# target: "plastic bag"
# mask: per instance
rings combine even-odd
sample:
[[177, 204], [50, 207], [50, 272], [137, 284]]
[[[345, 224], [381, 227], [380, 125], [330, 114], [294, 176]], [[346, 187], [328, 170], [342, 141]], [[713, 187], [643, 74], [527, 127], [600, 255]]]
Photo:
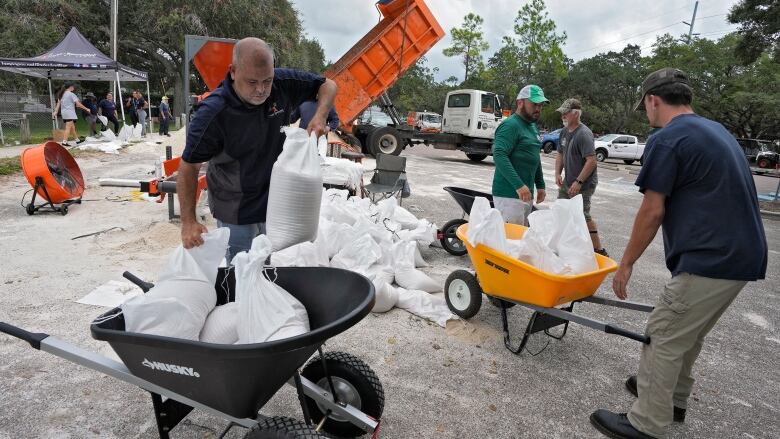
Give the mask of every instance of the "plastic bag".
[[572, 274], [572, 270], [570, 265], [556, 255], [553, 250], [544, 244], [541, 238], [536, 235], [533, 230], [528, 230], [522, 240], [508, 240], [509, 255], [519, 260], [527, 263], [543, 271], [559, 275], [565, 275]]
[[441, 290], [441, 286], [427, 275], [423, 272], [415, 268], [414, 255], [416, 244], [415, 242], [410, 242], [400, 241], [394, 245], [393, 250], [394, 259], [395, 279], [396, 283], [402, 287], [414, 290], [422, 290], [428, 292], [437, 292]]
[[340, 268], [363, 273], [372, 265], [378, 261], [382, 256], [382, 251], [380, 246], [374, 241], [368, 233], [357, 237], [353, 236], [353, 241], [346, 245], [331, 261], [331, 267]]
[[449, 311], [444, 298], [433, 296], [424, 291], [401, 288], [397, 288], [398, 299], [395, 306], [418, 316], [433, 321], [442, 327], [446, 327], [446, 321], [458, 318]]
[[309, 242], [305, 242], [274, 253], [270, 256], [272, 265], [282, 267], [315, 267], [319, 266], [326, 267], [330, 265], [327, 256], [321, 252], [316, 244]]
[[202, 342], [224, 344], [235, 344], [238, 340], [237, 324], [238, 320], [239, 308], [238, 304], [234, 302], [230, 302], [223, 305], [215, 307], [208, 316], [203, 327], [200, 332], [199, 339]]
[[372, 308], [372, 312], [379, 313], [383, 313], [391, 310], [397, 303], [399, 295], [398, 289], [385, 282], [378, 287], [376, 287], [376, 297], [374, 307]]
[[400, 239], [406, 241], [416, 241], [421, 245], [425, 247], [429, 246], [432, 242], [436, 240], [437, 232], [436, 225], [424, 219], [419, 219], [416, 227], [412, 230], [402, 230], [396, 233]]
[[[322, 172], [317, 151], [317, 140], [313, 133], [310, 137], [304, 129], [285, 127], [286, 137], [282, 152], [273, 166], [269, 190], [266, 223], [267, 235], [273, 246], [274, 252], [302, 242], [315, 240], [317, 234], [322, 194]], [[322, 136], [319, 141], [324, 142], [326, 137]]]
[[304, 307], [298, 300], [268, 278], [263, 264], [271, 251], [272, 245], [267, 236], [261, 235], [253, 239], [251, 251], [239, 253], [234, 259], [236, 282], [236, 302], [239, 306], [238, 325], [238, 344], [258, 343], [292, 337], [309, 331], [309, 322], [307, 313]]
[[493, 249], [504, 253], [508, 253], [507, 239], [505, 231], [503, 218], [498, 210], [490, 207], [489, 201], [483, 197], [476, 197], [469, 215], [469, 226], [467, 234], [467, 238], [470, 244], [475, 247], [479, 244], [482, 244]]
[[170, 256], [166, 267], [159, 276], [155, 286], [145, 294], [126, 301], [122, 306], [126, 331], [180, 338], [198, 341], [200, 332], [208, 315], [216, 305], [216, 292], [214, 287], [217, 275], [217, 268], [228, 246], [229, 228], [220, 228], [203, 235], [204, 245], [190, 249], [184, 249], [181, 245], [174, 250]]

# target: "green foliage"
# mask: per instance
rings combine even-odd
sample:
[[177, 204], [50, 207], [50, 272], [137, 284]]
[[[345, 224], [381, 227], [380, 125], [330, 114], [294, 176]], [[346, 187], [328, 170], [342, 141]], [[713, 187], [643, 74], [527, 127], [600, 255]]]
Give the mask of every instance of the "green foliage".
[[489, 49], [489, 44], [484, 40], [481, 28], [484, 20], [480, 16], [470, 13], [464, 17], [462, 28], [452, 28], [451, 33], [453, 41], [453, 46], [444, 49], [443, 54], [449, 57], [458, 56], [462, 56], [465, 70], [464, 82], [468, 80], [471, 75], [480, 69], [482, 57], [481, 52]]
[[742, 37], [737, 46], [736, 53], [744, 64], [751, 63], [760, 57], [764, 51], [770, 51], [775, 61], [780, 62], [780, 1], [774, 0], [742, 0], [731, 9], [728, 19], [732, 23], [742, 25], [739, 32]]
[[21, 164], [19, 155], [15, 157], [0, 158], [0, 175], [9, 175], [14, 174], [22, 170]]
[[398, 109], [401, 115], [405, 115], [409, 111], [430, 111], [442, 113], [446, 93], [453, 88], [445, 83], [436, 82], [434, 76], [438, 69], [427, 67], [427, 58], [423, 57], [409, 69], [394, 85], [388, 92], [394, 104]]

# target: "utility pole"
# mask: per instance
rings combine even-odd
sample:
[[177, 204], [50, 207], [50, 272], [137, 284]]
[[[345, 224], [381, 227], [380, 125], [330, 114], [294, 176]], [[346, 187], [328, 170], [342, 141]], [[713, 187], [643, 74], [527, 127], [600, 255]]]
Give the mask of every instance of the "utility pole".
[[[111, 31], [110, 35], [111, 53], [111, 58], [115, 61], [117, 61], [117, 34], [118, 0], [110, 0], [110, 25]], [[116, 88], [117, 86], [115, 81], [111, 81], [111, 91], [115, 96], [119, 96], [116, 92]]]
[[687, 43], [690, 44], [692, 40], [692, 36], [694, 35], [698, 35], [699, 34], [694, 34], [693, 32], [696, 16], [698, 5], [698, 0], [695, 3], [695, 5], [691, 21], [690, 23], [684, 21], [681, 23], [688, 25], [689, 25], [689, 30], [687, 38]]

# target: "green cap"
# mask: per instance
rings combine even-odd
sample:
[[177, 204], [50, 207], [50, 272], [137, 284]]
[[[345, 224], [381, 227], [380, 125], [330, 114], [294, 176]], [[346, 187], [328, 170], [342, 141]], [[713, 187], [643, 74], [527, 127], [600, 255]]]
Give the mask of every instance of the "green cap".
[[634, 107], [634, 111], [645, 110], [644, 101], [644, 96], [654, 89], [667, 84], [680, 83], [690, 88], [690, 86], [687, 75], [681, 70], [674, 68], [663, 68], [648, 75], [643, 82], [641, 88], [641, 97]]
[[517, 100], [524, 99], [529, 99], [533, 103], [537, 104], [546, 103], [550, 101], [545, 97], [542, 89], [537, 85], [527, 85], [520, 91], [517, 97]]

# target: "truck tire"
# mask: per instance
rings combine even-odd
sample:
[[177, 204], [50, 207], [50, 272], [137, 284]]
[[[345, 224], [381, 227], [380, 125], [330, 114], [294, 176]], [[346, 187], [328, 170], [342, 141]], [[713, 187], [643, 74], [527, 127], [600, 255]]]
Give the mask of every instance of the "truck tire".
[[596, 150], [596, 158], [598, 162], [603, 162], [608, 158], [608, 154], [606, 150], [602, 148], [600, 148]]
[[466, 155], [471, 161], [480, 162], [484, 160], [487, 156], [487, 154], [471, 154], [467, 153]]
[[636, 161], [634, 160], [623, 160], [625, 164], [630, 165], [634, 163]]
[[761, 158], [757, 160], [757, 166], [764, 169], [769, 168], [771, 165], [771, 161], [767, 158]]
[[552, 152], [552, 151], [556, 149], [554, 143], [550, 141], [546, 141], [542, 146], [542, 149], [544, 153], [548, 154]]
[[378, 127], [368, 136], [369, 142], [368, 140], [369, 149], [374, 156], [380, 153], [391, 155], [400, 155], [404, 147], [396, 130], [392, 127]]
[[357, 150], [361, 152], [363, 152], [363, 147], [362, 143], [357, 136], [353, 135], [354, 134], [345, 133], [342, 137], [345, 142]]

